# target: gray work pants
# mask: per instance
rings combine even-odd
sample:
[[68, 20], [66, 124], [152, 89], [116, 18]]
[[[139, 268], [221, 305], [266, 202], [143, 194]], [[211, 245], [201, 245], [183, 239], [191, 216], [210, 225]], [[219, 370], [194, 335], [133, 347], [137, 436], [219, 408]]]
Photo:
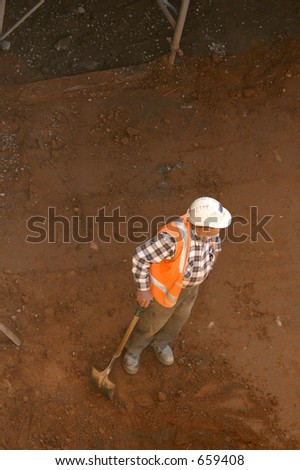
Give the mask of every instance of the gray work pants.
[[139, 354], [154, 340], [160, 344], [167, 344], [178, 336], [181, 329], [188, 319], [198, 294], [199, 286], [182, 289], [175, 306], [168, 308], [164, 307], [154, 300], [141, 316], [126, 345], [126, 350], [133, 354]]

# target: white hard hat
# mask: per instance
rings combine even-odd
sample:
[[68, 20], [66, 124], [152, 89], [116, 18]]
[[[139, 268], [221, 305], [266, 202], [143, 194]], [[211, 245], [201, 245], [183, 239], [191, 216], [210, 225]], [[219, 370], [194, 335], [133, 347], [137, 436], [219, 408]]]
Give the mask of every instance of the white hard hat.
[[232, 218], [230, 212], [226, 209], [216, 200], [212, 198], [208, 197], [200, 197], [194, 201], [188, 210], [187, 213], [188, 220], [195, 226], [217, 228], [225, 228], [229, 226]]

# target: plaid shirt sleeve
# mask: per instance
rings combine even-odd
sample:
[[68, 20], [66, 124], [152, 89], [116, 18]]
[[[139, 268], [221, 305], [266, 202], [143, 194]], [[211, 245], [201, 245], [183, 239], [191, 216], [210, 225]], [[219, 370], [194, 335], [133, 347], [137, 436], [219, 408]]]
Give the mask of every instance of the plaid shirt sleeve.
[[215, 235], [217, 236], [212, 237], [212, 243], [214, 243], [214, 248], [216, 252], [218, 252], [222, 251], [221, 243], [221, 239], [220, 235]]
[[209, 251], [210, 261], [212, 265], [215, 263], [216, 259], [216, 253], [217, 253], [221, 252], [222, 248], [221, 247], [221, 239], [219, 235], [218, 235], [211, 238], [211, 247]]
[[132, 271], [136, 287], [140, 290], [145, 291], [150, 289], [149, 282], [149, 267], [154, 263], [159, 263], [164, 259], [170, 260], [174, 257], [176, 250], [176, 241], [171, 235], [165, 232], [160, 232], [160, 233], [137, 248], [132, 260], [133, 264]]

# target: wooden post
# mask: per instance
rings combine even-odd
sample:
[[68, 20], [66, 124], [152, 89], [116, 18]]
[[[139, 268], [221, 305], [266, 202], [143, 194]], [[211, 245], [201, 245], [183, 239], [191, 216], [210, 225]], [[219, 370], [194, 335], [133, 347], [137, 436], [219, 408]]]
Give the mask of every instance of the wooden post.
[[3, 27], [4, 16], [5, 12], [6, 0], [0, 0], [0, 36], [2, 35]]
[[169, 22], [173, 29], [175, 29], [176, 25], [176, 21], [175, 20], [171, 14], [166, 6], [164, 5], [163, 0], [157, 0], [157, 2], [162, 11]]
[[174, 33], [171, 45], [171, 52], [168, 59], [168, 65], [171, 66], [173, 65], [175, 60], [176, 54], [179, 50], [180, 42], [188, 10], [189, 6], [190, 0], [182, 0], [177, 22]]
[[10, 34], [20, 25], [35, 11], [46, 1], [44, 0], [40, 0], [38, 4], [37, 4], [32, 8], [18, 21], [5, 33], [0, 37], [0, 40], [3, 40]]

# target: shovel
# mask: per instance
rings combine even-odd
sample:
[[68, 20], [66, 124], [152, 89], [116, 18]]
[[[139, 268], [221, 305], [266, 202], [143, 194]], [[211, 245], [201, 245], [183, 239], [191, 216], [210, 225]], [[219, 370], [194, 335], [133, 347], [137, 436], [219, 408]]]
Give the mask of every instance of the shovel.
[[139, 319], [144, 310], [142, 307], [138, 306], [134, 316], [130, 323], [122, 340], [120, 344], [112, 358], [108, 366], [104, 371], [100, 372], [93, 367], [92, 370], [92, 380], [98, 389], [111, 400], [114, 398], [116, 385], [107, 378], [112, 369], [117, 358], [119, 358], [125, 346], [127, 341]]
[[21, 340], [8, 328], [4, 325], [5, 324], [0, 323], [0, 331], [2, 331], [15, 345], [20, 346], [21, 346]]

